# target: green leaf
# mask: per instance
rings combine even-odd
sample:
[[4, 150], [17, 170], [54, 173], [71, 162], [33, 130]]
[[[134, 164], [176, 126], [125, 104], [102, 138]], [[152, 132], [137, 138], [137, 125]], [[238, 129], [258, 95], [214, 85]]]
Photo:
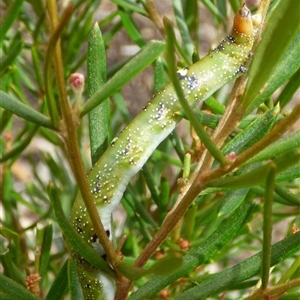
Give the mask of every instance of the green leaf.
[[23, 48], [23, 41], [21, 40], [21, 36], [19, 32], [15, 36], [10, 43], [9, 47], [5, 52], [7, 53], [6, 56], [1, 57], [0, 62], [0, 72], [3, 73], [3, 72], [7, 67], [12, 66]]
[[[182, 163], [183, 163], [184, 159], [185, 152], [185, 148], [182, 140], [179, 135], [177, 131], [174, 131], [168, 138], [171, 142], [176, 152]], [[182, 164], [181, 165], [182, 167]]]
[[[16, 252], [16, 257], [18, 257], [18, 259], [21, 255], [20, 235], [17, 233], [8, 228], [4, 227], [1, 227], [0, 229], [0, 233], [2, 237], [4, 237], [9, 240], [10, 244], [13, 242]], [[4, 245], [2, 244], [3, 240], [1, 238], [1, 246], [3, 247]], [[5, 252], [7, 250], [1, 249]], [[15, 263], [19, 263], [19, 261], [18, 261]]]
[[15, 300], [15, 297], [9, 294], [4, 293], [0, 292], [0, 299], [3, 300]]
[[[290, 84], [299, 85], [299, 75], [297, 76], [300, 65], [300, 59], [299, 55], [300, 49], [300, 31], [295, 37], [287, 49], [285, 53], [277, 65], [276, 69], [272, 73], [266, 84], [263, 87], [260, 93], [256, 94], [254, 99], [249, 105], [247, 109], [247, 114], [251, 113], [251, 112], [267, 99], [273, 95], [276, 90], [280, 87], [292, 76], [296, 76], [296, 79], [292, 79], [296, 82]], [[295, 89], [294, 85], [291, 90]], [[256, 76], [254, 73], [252, 76]], [[285, 102], [282, 104], [285, 105]]]
[[[296, 195], [293, 197], [285, 197], [284, 195], [282, 198], [280, 192], [277, 191], [277, 187], [280, 185], [276, 185], [275, 188], [274, 202], [276, 202], [284, 205], [295, 206], [300, 206], [300, 200]], [[255, 187], [250, 188], [250, 191], [256, 195], [256, 197], [261, 197], [262, 199], [265, 195], [265, 189], [257, 186]]]
[[167, 214], [168, 210], [168, 205], [170, 197], [170, 188], [171, 190], [170, 184], [168, 179], [164, 177], [162, 177], [161, 180], [161, 191], [159, 196], [160, 200], [158, 203], [159, 217], [159, 223], [162, 223], [164, 219]]
[[[2, 244], [1, 246], [2, 250], [1, 248], [0, 260], [4, 271], [6, 275], [9, 275], [9, 278], [20, 284], [24, 285], [25, 283], [24, 279], [25, 275], [25, 273], [20, 270], [16, 264], [21, 260], [20, 257], [16, 257], [16, 256], [11, 254], [13, 253], [7, 247], [5, 250]], [[0, 236], [1, 242], [1, 244], [3, 240]]]
[[264, 149], [256, 155], [247, 161], [244, 165], [246, 165], [270, 159], [291, 151], [300, 147], [300, 130], [298, 130], [283, 138], [273, 143], [268, 147]]
[[194, 233], [195, 227], [197, 223], [196, 219], [197, 217], [197, 212], [198, 208], [196, 204], [194, 202], [189, 208], [185, 214], [184, 217], [184, 227], [183, 238], [187, 240], [191, 240]]
[[0, 236], [0, 259], [6, 274], [9, 274], [9, 278], [14, 280], [19, 283], [23, 285], [25, 284], [24, 278], [25, 278], [24, 270], [18, 267], [26, 261], [27, 257], [24, 253], [21, 252], [21, 248], [20, 235], [6, 227], [2, 227], [0, 230], [1, 235]]
[[122, 21], [122, 23], [129, 36], [135, 44], [136, 44], [141, 48], [145, 46], [146, 44], [146, 42], [143, 37], [140, 33], [133, 20], [132, 19], [130, 14], [125, 11], [121, 8], [119, 8], [118, 13], [119, 11], [119, 15]]
[[43, 88], [43, 76], [41, 67], [39, 59], [38, 52], [37, 48], [33, 45], [32, 44], [31, 51], [31, 55], [34, 69], [35, 73], [35, 79], [38, 86], [39, 90], [42, 90]]
[[229, 0], [229, 2], [234, 12], [237, 12], [240, 7], [240, 1], [238, 0]]
[[186, 23], [185, 17], [184, 17], [182, 4], [180, 0], [173, 0], [172, 3], [177, 25], [181, 35], [183, 46], [188, 56], [192, 56], [194, 49], [194, 45], [190, 36], [189, 30]]
[[156, 161], [161, 161], [171, 165], [173, 165], [181, 168], [182, 167], [182, 163], [181, 161], [177, 159], [172, 156], [171, 156], [167, 153], [159, 150], [155, 150], [152, 154], [152, 159]]
[[216, 0], [216, 6], [218, 7], [218, 11], [219, 11], [221, 15], [226, 16], [227, 16], [227, 3], [226, 3], [227, 1], [220, 0]]
[[[6, 293], [14, 296], [14, 299], [31, 300], [39, 300], [39, 298], [35, 296], [23, 286], [17, 283], [16, 283], [12, 280], [4, 275], [0, 273], [0, 287], [1, 291], [6, 292]], [[56, 298], [51, 298], [54, 299], [58, 299]]]
[[[88, 44], [87, 66], [88, 86], [88, 96], [90, 97], [102, 87], [106, 81], [106, 58], [105, 47], [101, 32], [97, 22], [95, 24], [90, 33]], [[90, 145], [91, 149], [92, 165], [94, 165], [106, 149], [108, 145], [109, 113], [109, 99], [107, 99], [89, 112], [89, 123]]]
[[95, 12], [98, 8], [101, 0], [95, 0], [86, 2], [83, 1], [73, 2], [74, 6], [79, 6], [80, 8], [74, 11], [72, 19], [67, 26], [69, 28], [64, 32], [63, 32], [61, 37], [64, 57], [64, 63], [68, 68], [71, 64], [71, 73], [81, 68], [82, 63], [86, 61], [86, 53], [85, 42], [88, 38], [91, 29], [96, 18], [94, 16]]
[[141, 171], [149, 189], [154, 202], [159, 206], [160, 199], [159, 194], [159, 187], [156, 181], [155, 180], [154, 175], [148, 164], [145, 164], [143, 167], [142, 171]]
[[[0, 132], [2, 135], [2, 132], [6, 129], [7, 125], [12, 118], [12, 113], [7, 110], [2, 110], [1, 117], [0, 115], [1, 123]], [[4, 150], [4, 147], [0, 146], [1, 152]]]
[[113, 96], [113, 100], [116, 107], [115, 114], [112, 119], [111, 122], [113, 128], [114, 123], [114, 119], [118, 120], [118, 126], [114, 126], [118, 128], [121, 126], [122, 126], [119, 119], [124, 120], [124, 122], [128, 123], [132, 120], [132, 116], [131, 116], [127, 106], [126, 105], [124, 98], [120, 92], [116, 92]]
[[[169, 276], [156, 276], [145, 284], [137, 291], [132, 294], [128, 299], [130, 300], [147, 299], [157, 294], [165, 287], [180, 278], [188, 275], [193, 270], [200, 265], [204, 263], [214, 256], [214, 255], [232, 239], [248, 220], [254, 210], [255, 204], [247, 204], [242, 206], [235, 211], [233, 215], [229, 217], [226, 221], [222, 223], [220, 227], [199, 246], [195, 247], [186, 254], [183, 259], [183, 267]], [[194, 298], [186, 298], [190, 300]]]
[[[292, 0], [288, 0], [284, 1], [280, 1], [278, 5], [271, 14], [267, 21], [267, 25], [263, 35], [262, 39], [257, 48], [249, 72], [249, 80], [245, 91], [242, 100], [244, 106], [247, 107], [247, 111], [250, 113], [257, 104], [257, 100], [255, 100], [255, 106], [253, 101], [250, 105], [249, 101], [251, 101], [264, 90], [272, 74], [277, 67], [279, 62], [286, 52], [287, 48], [293, 43], [295, 36], [299, 34], [300, 25], [299, 20], [298, 4]], [[292, 61], [292, 64], [299, 65], [299, 54], [298, 59], [295, 57], [297, 62]], [[285, 66], [289, 67], [292, 65], [287, 65]]]
[[0, 159], [0, 162], [3, 162], [8, 160], [17, 156], [28, 146], [32, 139], [35, 135], [37, 131], [38, 127], [39, 126], [33, 125], [29, 123], [30, 124], [26, 124], [24, 132], [26, 132], [25, 137], [19, 142], [17, 146], [16, 146], [8, 152], [3, 155]]
[[[179, 300], [194, 299], [201, 300], [208, 299], [208, 297], [229, 289], [234, 284], [241, 282], [259, 274], [261, 266], [262, 255], [261, 251], [253, 256], [232, 267], [218, 273], [214, 275], [212, 279], [203, 282], [183, 293], [174, 299]], [[299, 241], [300, 237], [300, 232], [298, 232], [273, 245], [272, 248], [271, 265], [274, 266], [295, 253], [300, 250], [300, 245]]]
[[215, 99], [212, 96], [205, 100], [205, 105], [209, 107], [214, 114], [218, 114], [222, 115], [225, 111], [225, 107], [226, 108], [224, 104], [222, 104]]
[[226, 215], [229, 214], [237, 208], [244, 200], [247, 194], [248, 194], [249, 188], [244, 188], [236, 190], [230, 191], [229, 191], [222, 197], [218, 210], [218, 216]]
[[10, 1], [10, 5], [6, 12], [4, 16], [2, 15], [0, 19], [0, 48], [2, 45], [3, 41], [7, 35], [7, 31], [11, 28], [15, 20], [18, 16], [22, 8], [22, 7], [24, 0], [13, 0], [15, 1]]
[[[292, 193], [287, 189], [281, 185], [280, 184], [276, 184], [275, 187], [275, 192], [284, 199], [288, 202], [294, 205], [300, 206], [300, 200], [298, 196]], [[299, 170], [300, 166], [298, 163], [298, 172], [299, 174]], [[300, 177], [300, 173], [298, 177], [299, 179]]]
[[259, 117], [255, 120], [246, 128], [242, 132], [237, 135], [229, 142], [222, 148], [223, 153], [226, 154], [233, 152], [236, 154], [239, 154], [247, 149], [263, 138], [273, 127], [274, 124], [283, 117], [278, 116], [279, 111], [279, 107], [275, 107], [274, 109], [268, 111], [263, 115]]
[[281, 296], [280, 299], [281, 300], [292, 300], [299, 299], [300, 297], [300, 292], [288, 292], [290, 293]]
[[26, 105], [20, 101], [8, 94], [2, 91], [0, 91], [0, 107], [2, 107], [24, 119], [35, 124], [51, 129], [55, 129], [55, 128], [51, 122], [51, 120], [42, 114]]
[[149, 268], [147, 273], [152, 275], [152, 273], [156, 275], [167, 276], [177, 271], [182, 267], [183, 263], [182, 256], [178, 253], [174, 253], [172, 254], [168, 254], [166, 255], [162, 258], [156, 261], [154, 265]]
[[265, 183], [266, 177], [268, 173], [270, 168], [270, 164], [276, 163], [277, 169], [277, 173], [279, 173], [298, 163], [300, 156], [300, 151], [292, 151], [276, 159], [272, 162], [266, 164], [252, 171], [242, 175], [238, 176], [227, 177], [209, 181], [204, 185], [207, 187], [214, 187], [233, 188], [237, 188], [250, 187], [255, 185], [259, 185]]
[[166, 75], [164, 65], [165, 67], [165, 62], [160, 58], [159, 58], [155, 61], [154, 66], [154, 87], [153, 89], [155, 93], [156, 93], [163, 88], [166, 83], [167, 83], [168, 79]]
[[166, 276], [171, 274], [177, 270], [182, 267], [182, 256], [178, 253], [166, 254], [163, 258], [156, 261], [150, 268], [146, 269], [134, 266], [127, 263], [122, 262], [117, 265], [117, 269], [127, 278], [133, 281], [140, 279], [143, 276], [152, 274], [155, 275]]
[[[193, 111], [198, 120], [202, 125], [207, 126], [211, 128], [216, 128], [222, 116], [220, 115], [213, 115], [204, 111], [196, 109], [193, 109]], [[256, 116], [257, 115], [250, 115], [248, 116], [242, 120], [238, 127], [238, 131], [240, 129], [244, 129], [249, 126], [249, 124], [253, 122], [256, 119], [261, 117], [260, 115]], [[188, 119], [186, 115], [182, 111], [177, 114], [186, 119]]]
[[286, 170], [281, 173], [276, 177], [276, 181], [277, 183], [285, 181], [291, 181], [295, 179], [300, 178], [300, 163], [297, 164], [292, 167], [287, 170]]
[[139, 14], [147, 16], [145, 15], [147, 15], [146, 11], [134, 2], [133, 1], [117, 0], [112, 0], [112, 2], [113, 2], [119, 6], [127, 9], [133, 12], [139, 13]]
[[82, 110], [81, 115], [82, 116], [101, 103], [107, 98], [119, 90], [124, 84], [128, 82], [150, 64], [164, 51], [165, 47], [165, 43], [158, 41], [151, 41], [122, 68], [86, 102]]
[[[111, 27], [111, 29], [104, 33], [103, 36], [104, 41], [106, 44], [111, 41], [111, 40], [115, 34], [119, 32], [122, 28], [122, 24], [121, 20], [119, 21]], [[126, 64], [129, 60], [130, 59], [126, 58], [114, 64], [107, 72], [108, 79], [109, 78], [113, 76], [122, 66]], [[102, 23], [101, 21], [100, 25], [103, 26], [101, 23]]]
[[[218, 8], [214, 5], [212, 1], [206, 0], [202, 0], [202, 2], [212, 14], [216, 17], [221, 21], [225, 19], [225, 16], [221, 14], [221, 13]], [[240, 5], [239, 6], [240, 8]]]
[[48, 224], [45, 228], [43, 234], [43, 240], [41, 249], [40, 260], [39, 273], [42, 279], [46, 278], [46, 275], [48, 271], [49, 262], [50, 258], [50, 253], [52, 240], [53, 230], [53, 226], [52, 224]]
[[300, 69], [298, 69], [291, 78], [286, 85], [279, 96], [278, 97], [276, 102], [279, 103], [280, 103], [281, 108], [285, 107], [289, 102], [292, 98], [292, 97], [297, 91], [300, 86], [300, 79], [299, 81], [300, 75]]
[[60, 270], [60, 271], [56, 276], [55, 280], [52, 284], [50, 289], [46, 296], [45, 300], [52, 300], [54, 299], [56, 300], [65, 299], [63, 298], [68, 288], [68, 280], [67, 271], [68, 261], [65, 261], [65, 262]]
[[68, 282], [71, 300], [84, 300], [84, 296], [82, 291], [79, 279], [77, 275], [76, 266], [73, 260], [69, 258], [68, 263]]
[[125, 263], [121, 262], [121, 263], [117, 265], [117, 268], [121, 273], [123, 275], [127, 278], [133, 281], [139, 279], [146, 274], [147, 274], [147, 271], [145, 269], [138, 267]]
[[66, 218], [64, 214], [61, 206], [57, 188], [51, 183], [50, 183], [48, 187], [48, 194], [52, 204], [55, 213], [56, 219], [62, 230], [67, 239], [68, 243], [72, 248], [76, 249], [76, 252], [85, 259], [92, 265], [97, 268], [100, 269], [114, 277], [114, 274], [105, 261], [97, 254], [95, 250], [90, 247], [87, 243], [82, 240], [74, 228], [70, 224]]
[[[153, 218], [150, 214], [146, 209], [144, 205], [139, 201], [138, 200], [134, 192], [135, 191], [132, 191], [132, 195], [135, 195], [132, 197], [125, 197], [127, 202], [134, 208], [135, 215], [141, 220], [138, 221], [143, 221], [151, 225], [152, 228], [156, 228], [157, 227], [157, 223], [155, 222]], [[132, 190], [130, 186], [128, 187], [129, 191]]]

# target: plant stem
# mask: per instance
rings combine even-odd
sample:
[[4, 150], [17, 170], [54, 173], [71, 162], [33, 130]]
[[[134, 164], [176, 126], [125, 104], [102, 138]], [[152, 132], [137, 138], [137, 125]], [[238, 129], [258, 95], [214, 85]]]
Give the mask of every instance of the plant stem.
[[145, 6], [145, 8], [149, 15], [149, 17], [156, 25], [160, 32], [164, 35], [165, 33], [165, 29], [163, 25], [163, 20], [162, 22], [161, 16], [158, 12], [156, 8], [153, 0], [147, 0], [147, 6]]
[[[57, 26], [58, 22], [56, 1], [52, 0], [47, 1], [50, 23], [54, 37], [55, 33], [57, 37], [56, 41], [52, 40], [55, 45], [53, 56], [53, 61], [55, 68], [55, 73], [57, 80], [58, 89], [62, 114], [62, 135], [64, 139], [67, 150], [69, 156], [70, 164], [79, 187], [88, 212], [94, 226], [99, 239], [111, 264], [114, 266], [116, 262], [116, 254], [108, 238], [98, 214], [91, 194], [85, 174], [85, 169], [81, 157], [79, 147], [77, 141], [77, 129], [75, 125], [78, 121], [70, 107], [68, 100], [65, 86], [63, 64], [62, 65], [61, 49], [58, 37], [60, 36], [57, 32], [58, 29], [62, 30], [62, 26]], [[66, 22], [71, 15], [72, 7], [66, 10], [64, 21]]]
[[276, 166], [273, 162], [270, 166], [270, 170], [267, 178], [266, 185], [266, 189], [264, 205], [263, 214], [263, 243], [262, 256], [261, 277], [262, 283], [261, 290], [264, 291], [267, 287], [269, 279], [269, 275], [271, 263], [271, 251], [272, 229], [272, 209], [273, 205], [274, 191], [276, 172]]
[[258, 29], [254, 43], [254, 44], [253, 48], [255, 49], [260, 39], [261, 35], [263, 31], [264, 26], [267, 13], [269, 7], [272, 0], [262, 0], [258, 8], [257, 12], [257, 16], [261, 18], [259, 21], [259, 24], [256, 24]]
[[[245, 300], [251, 300], [270, 299], [266, 297], [269, 296], [274, 296], [277, 294], [281, 295], [287, 291], [287, 290], [300, 286], [300, 279], [298, 278], [299, 279], [295, 279], [283, 284], [277, 285], [268, 289], [268, 290], [263, 291], [263, 292], [259, 290], [254, 294], [249, 297], [245, 298]], [[274, 299], [278, 299], [280, 298], [276, 298]]]

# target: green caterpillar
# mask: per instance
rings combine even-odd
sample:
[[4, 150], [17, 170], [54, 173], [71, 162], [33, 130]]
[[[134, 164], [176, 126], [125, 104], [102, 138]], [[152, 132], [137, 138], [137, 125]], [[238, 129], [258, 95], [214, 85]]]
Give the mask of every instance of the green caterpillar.
[[[177, 113], [181, 108], [172, 84], [168, 84], [150, 100], [143, 109], [119, 135], [111, 144], [103, 155], [89, 172], [88, 179], [98, 212], [109, 239], [112, 240], [112, 228], [111, 223], [112, 213], [120, 202], [127, 185], [133, 176], [139, 171], [156, 148], [175, 128], [180, 118]], [[220, 87], [236, 78], [247, 70], [243, 65], [248, 58], [253, 44], [254, 36], [251, 15], [245, 4], [235, 16], [233, 29], [230, 35], [215, 49], [198, 62], [187, 68], [182, 69], [177, 72], [187, 101], [193, 106], [206, 99]], [[115, 282], [111, 277], [93, 267], [75, 252], [74, 248], [71, 255], [75, 262], [85, 299], [100, 299], [113, 300], [115, 295]], [[80, 235], [101, 255], [105, 254], [94, 230], [80, 194], [78, 194], [70, 218], [72, 224]]]

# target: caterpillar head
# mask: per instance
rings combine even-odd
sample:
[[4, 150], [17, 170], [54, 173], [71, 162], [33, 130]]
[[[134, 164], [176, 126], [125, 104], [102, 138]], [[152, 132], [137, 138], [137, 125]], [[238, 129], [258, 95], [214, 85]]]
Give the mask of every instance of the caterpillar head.
[[245, 4], [244, 4], [240, 10], [235, 14], [234, 23], [234, 28], [241, 34], [250, 35], [253, 33], [253, 29], [252, 16], [250, 11]]

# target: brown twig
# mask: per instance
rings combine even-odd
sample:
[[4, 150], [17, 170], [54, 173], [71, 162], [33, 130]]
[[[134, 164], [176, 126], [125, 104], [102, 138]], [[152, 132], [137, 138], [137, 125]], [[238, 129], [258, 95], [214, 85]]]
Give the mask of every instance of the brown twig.
[[47, 3], [52, 35], [51, 42], [55, 44], [53, 52], [53, 61], [57, 83], [60, 101], [59, 101], [62, 114], [62, 121], [61, 130], [69, 158], [70, 164], [79, 187], [85, 204], [90, 217], [94, 225], [95, 230], [108, 258], [108, 259], [113, 266], [116, 264], [117, 256], [108, 238], [97, 211], [90, 191], [85, 173], [85, 170], [80, 153], [77, 136], [77, 127], [78, 121], [77, 116], [70, 107], [65, 86], [64, 74], [61, 51], [59, 36], [62, 30], [69, 19], [73, 10], [70, 6], [62, 17], [62, 20], [59, 24], [57, 13], [56, 1], [52, 0], [48, 0]]

